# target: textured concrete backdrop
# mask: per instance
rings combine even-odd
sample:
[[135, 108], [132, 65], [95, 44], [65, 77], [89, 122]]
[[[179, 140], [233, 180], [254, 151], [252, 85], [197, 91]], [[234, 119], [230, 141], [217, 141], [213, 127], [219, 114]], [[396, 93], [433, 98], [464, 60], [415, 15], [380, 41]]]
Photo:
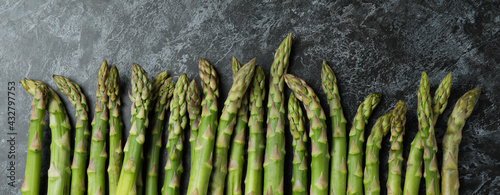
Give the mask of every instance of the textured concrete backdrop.
[[[231, 84], [230, 57], [235, 56], [243, 62], [255, 57], [267, 74], [277, 46], [289, 32], [293, 32], [293, 45], [289, 72], [306, 80], [319, 95], [323, 107], [327, 108], [326, 97], [321, 88], [320, 75], [322, 59], [326, 59], [337, 74], [345, 113], [349, 125], [358, 105], [371, 92], [383, 92], [383, 99], [374, 113], [367, 128], [366, 137], [376, 118], [392, 108], [398, 99], [406, 100], [408, 108], [406, 135], [404, 141], [404, 157], [407, 158], [410, 143], [417, 131], [416, 109], [418, 84], [422, 70], [429, 74], [432, 92], [436, 89], [441, 79], [449, 72], [453, 72], [453, 83], [448, 108], [437, 122], [436, 137], [440, 145], [448, 118], [457, 99], [468, 90], [478, 86], [484, 87], [477, 107], [466, 124], [460, 149], [459, 168], [462, 194], [492, 194], [500, 189], [500, 139], [499, 131], [500, 72], [500, 3], [492, 1], [412, 1], [402, 0], [380, 1], [270, 1], [262, 2], [226, 1], [217, 3], [192, 1], [103, 0], [79, 1], [49, 0], [45, 1], [23, 0], [1, 0], [0, 9], [0, 63], [3, 68], [0, 79], [0, 119], [3, 127], [0, 131], [0, 194], [19, 194], [23, 179], [31, 98], [18, 83], [24, 77], [41, 80], [55, 89], [52, 74], [63, 75], [80, 84], [87, 95], [93, 113], [95, 103], [96, 75], [100, 63], [105, 59], [118, 66], [122, 82], [122, 98], [126, 129], [130, 127], [130, 101], [126, 95], [130, 88], [129, 82], [132, 62], [140, 64], [153, 76], [167, 69], [175, 79], [184, 71], [191, 78], [197, 77], [197, 61], [199, 57], [207, 58], [217, 69], [221, 82], [220, 102], [224, 101]], [[15, 96], [16, 122], [16, 174], [15, 187], [8, 186], [7, 170], [9, 145], [7, 133], [7, 86], [10, 81], [16, 82]], [[385, 139], [381, 153], [381, 182], [385, 183], [387, 176], [388, 139]], [[43, 171], [48, 169], [49, 144], [45, 144]], [[74, 109], [63, 96], [69, 115], [74, 116]], [[187, 185], [188, 165], [183, 176], [183, 191]], [[49, 140], [50, 131], [45, 129], [44, 139]], [[42, 185], [46, 185], [47, 173], [43, 173]], [[290, 166], [291, 155], [289, 151], [286, 157]], [[286, 175], [292, 175], [288, 165]], [[288, 140], [287, 151], [292, 150]]]

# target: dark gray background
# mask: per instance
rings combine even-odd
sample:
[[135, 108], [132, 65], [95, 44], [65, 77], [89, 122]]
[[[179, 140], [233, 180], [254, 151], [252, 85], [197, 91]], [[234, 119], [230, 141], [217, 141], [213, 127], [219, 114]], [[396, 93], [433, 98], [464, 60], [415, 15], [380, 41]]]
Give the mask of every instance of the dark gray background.
[[[123, 115], [128, 132], [131, 104], [126, 94], [130, 89], [130, 68], [132, 63], [138, 63], [153, 76], [167, 69], [175, 80], [182, 73], [187, 73], [191, 79], [197, 77], [197, 62], [199, 57], [206, 58], [215, 66], [221, 81], [221, 106], [232, 83], [230, 64], [231, 56], [235, 56], [244, 63], [254, 57], [268, 74], [275, 50], [289, 32], [293, 32], [293, 44], [289, 72], [306, 80], [319, 95], [323, 108], [327, 111], [326, 97], [321, 88], [320, 73], [322, 59], [326, 59], [337, 74], [345, 114], [349, 125], [358, 105], [370, 92], [383, 92], [383, 99], [373, 114], [366, 131], [366, 137], [375, 119], [393, 107], [398, 99], [406, 100], [408, 108], [404, 156], [406, 161], [410, 143], [417, 131], [416, 109], [418, 85], [422, 70], [429, 74], [432, 93], [445, 75], [453, 71], [453, 82], [449, 106], [436, 123], [436, 137], [440, 146], [449, 115], [457, 99], [468, 90], [478, 86], [483, 88], [478, 105], [466, 124], [460, 149], [459, 168], [462, 194], [493, 194], [500, 188], [499, 109], [500, 79], [498, 75], [500, 59], [500, 3], [491, 1], [397, 1], [278, 1], [255, 2], [231, 1], [208, 3], [193, 1], [119, 1], [3, 0], [0, 6], [0, 63], [3, 68], [1, 75], [0, 112], [2, 124], [0, 149], [0, 193], [5, 194], [18, 194], [23, 179], [31, 98], [18, 83], [24, 77], [41, 80], [55, 89], [52, 74], [63, 75], [80, 84], [87, 95], [93, 113], [95, 103], [96, 75], [100, 63], [105, 59], [118, 66], [122, 82]], [[7, 84], [10, 80], [16, 82], [16, 178], [15, 188], [6, 185], [8, 143], [7, 138]], [[387, 176], [388, 139], [384, 139], [381, 155], [381, 183], [385, 183]], [[74, 125], [74, 109], [64, 96], [64, 102]], [[287, 152], [287, 175], [290, 179], [290, 152]], [[49, 144], [45, 144], [44, 161], [48, 162]], [[187, 165], [183, 178], [185, 187], [189, 170]], [[50, 131], [46, 128], [44, 138], [49, 140]], [[43, 171], [47, 170], [49, 165], [43, 164]], [[290, 192], [290, 182], [285, 189]], [[288, 140], [287, 151], [291, 148]], [[42, 180], [47, 180], [44, 172]]]

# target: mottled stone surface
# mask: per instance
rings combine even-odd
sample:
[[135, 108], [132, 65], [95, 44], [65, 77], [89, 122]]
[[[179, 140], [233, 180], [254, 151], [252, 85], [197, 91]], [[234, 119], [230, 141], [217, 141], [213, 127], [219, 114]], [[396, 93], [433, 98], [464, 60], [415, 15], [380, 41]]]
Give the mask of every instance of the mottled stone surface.
[[[416, 107], [417, 101], [416, 93], [421, 72], [427, 71], [433, 92], [441, 80], [448, 72], [453, 72], [453, 83], [450, 104], [437, 122], [436, 131], [437, 142], [441, 144], [447, 121], [456, 100], [469, 89], [480, 85], [483, 89], [478, 105], [466, 124], [460, 149], [459, 168], [462, 194], [493, 194], [500, 189], [500, 137], [499, 132], [500, 72], [500, 3], [491, 1], [389, 1], [337, 1], [333, 3], [322, 1], [299, 1], [259, 2], [228, 1], [217, 3], [148, 1], [144, 0], [65, 1], [3, 0], [0, 6], [0, 63], [3, 68], [0, 74], [0, 115], [2, 126], [0, 137], [0, 194], [18, 194], [23, 179], [31, 98], [18, 83], [24, 77], [41, 80], [55, 89], [52, 74], [63, 75], [80, 84], [87, 95], [89, 103], [94, 111], [97, 70], [103, 59], [118, 66], [122, 82], [123, 113], [127, 130], [130, 126], [130, 102], [127, 96], [132, 63], [138, 63], [148, 71], [151, 77], [166, 69], [176, 78], [185, 71], [191, 79], [197, 77], [197, 61], [199, 57], [208, 59], [217, 69], [221, 82], [221, 103], [225, 98], [231, 83], [230, 58], [234, 55], [244, 63], [254, 57], [268, 74], [275, 50], [287, 33], [293, 32], [293, 47], [289, 72], [306, 80], [317, 92], [324, 108], [327, 108], [326, 97], [321, 88], [320, 73], [322, 59], [326, 59], [337, 74], [345, 113], [349, 125], [358, 105], [370, 92], [383, 92], [383, 99], [370, 120], [369, 129], [377, 117], [391, 109], [398, 99], [406, 100], [408, 108], [408, 116], [403, 156], [407, 158], [410, 143], [417, 131]], [[6, 157], [9, 150], [7, 118], [7, 86], [9, 81], [16, 82], [15, 96], [16, 174], [15, 187], [8, 186], [7, 170], [10, 160]], [[385, 139], [381, 153], [381, 183], [385, 183], [387, 176], [388, 139]], [[46, 128], [44, 136], [44, 171], [48, 170], [50, 130]], [[291, 178], [291, 152], [287, 152], [287, 178]], [[182, 187], [185, 193], [189, 169], [186, 164]], [[74, 116], [74, 109], [63, 96], [69, 115]], [[43, 172], [42, 185], [46, 185], [47, 173]], [[291, 141], [287, 141], [287, 151], [291, 150]], [[288, 182], [286, 192], [290, 195], [291, 188]], [[384, 186], [381, 193], [387, 192]]]

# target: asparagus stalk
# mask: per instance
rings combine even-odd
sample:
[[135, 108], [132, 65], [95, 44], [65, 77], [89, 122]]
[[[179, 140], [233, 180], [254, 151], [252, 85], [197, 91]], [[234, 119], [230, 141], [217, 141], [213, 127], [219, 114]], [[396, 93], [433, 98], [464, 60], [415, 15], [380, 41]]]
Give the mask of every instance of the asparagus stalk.
[[376, 123], [373, 126], [370, 134], [367, 140], [366, 148], [365, 163], [364, 177], [363, 182], [364, 184], [365, 194], [370, 195], [380, 195], [380, 184], [379, 169], [380, 163], [379, 158], [379, 154], [383, 137], [388, 133], [391, 126], [391, 120], [393, 116], [393, 109], [377, 119]]
[[181, 163], [183, 152], [184, 129], [188, 121], [186, 110], [187, 106], [186, 99], [186, 92], [189, 84], [189, 80], [186, 74], [182, 74], [177, 81], [170, 106], [169, 129], [170, 130], [166, 146], [167, 160], [165, 168], [165, 175], [164, 184], [162, 190], [162, 195], [176, 195], [180, 194], [180, 185], [181, 175], [183, 171], [182, 163]]
[[369, 95], [359, 107], [355, 116], [352, 127], [349, 133], [349, 146], [347, 162], [348, 178], [347, 189], [346, 193], [351, 195], [352, 194], [363, 194], [363, 170], [362, 166], [364, 135], [365, 127], [372, 112], [378, 104], [381, 97], [381, 93], [374, 93]]
[[387, 193], [395, 195], [402, 195], [401, 180], [401, 174], [403, 159], [402, 153], [403, 151], [403, 137], [405, 133], [406, 115], [406, 106], [404, 101], [400, 100], [396, 105], [394, 110], [394, 114], [391, 121], [391, 135], [390, 139], [391, 145], [388, 162], [389, 164], [389, 168], [387, 186]]
[[284, 168], [285, 146], [285, 139], [284, 135], [285, 123], [285, 114], [284, 75], [287, 71], [289, 63], [289, 57], [291, 49], [291, 42], [292, 34], [290, 33], [282, 42], [275, 54], [270, 73], [271, 76], [269, 85], [267, 125], [266, 145], [264, 161], [263, 165], [264, 169], [264, 180], [263, 193], [278, 195], [284, 193], [283, 187], [284, 183]]
[[[151, 132], [150, 138], [148, 142], [149, 144], [147, 155], [147, 176], [146, 181], [145, 194], [150, 195], [154, 195], [158, 194], [158, 171], [159, 165], [160, 151], [162, 144], [162, 135], [164, 131], [164, 126], [165, 114], [169, 108], [171, 99], [174, 89], [174, 84], [172, 81], [172, 77], [167, 78], [169, 79], [164, 79], [164, 82], [155, 84], [152, 86], [158, 90], [153, 92], [158, 96], [155, 104], [154, 111], [154, 115], [152, 118], [152, 122], [153, 126]], [[161, 83], [161, 88], [157, 88], [156, 85], [160, 85]]]
[[248, 87], [250, 84], [253, 77], [256, 58], [254, 58], [242, 67], [238, 72], [232, 86], [227, 98], [224, 104], [224, 108], [221, 116], [219, 120], [220, 124], [217, 131], [217, 138], [214, 159], [214, 169], [211, 178], [211, 182], [210, 193], [221, 195], [224, 193], [225, 181], [227, 169], [228, 150], [232, 133], [236, 122], [236, 115], [240, 106], [241, 106], [242, 98], [246, 92]]
[[[409, 157], [407, 161], [407, 167], [404, 186], [404, 190], [403, 190], [405, 194], [418, 194], [419, 190], [420, 180], [422, 176], [422, 169], [423, 163], [422, 161], [424, 144], [422, 140], [421, 134], [419, 130], [411, 144], [410, 152]], [[450, 95], [451, 85], [451, 81], [452, 73], [450, 72], [441, 82], [438, 88], [435, 93], [433, 100], [433, 118], [432, 125], [434, 126], [436, 122], [439, 115], [443, 112], [447, 105], [448, 99]], [[419, 125], [419, 129], [421, 128]]]
[[347, 155], [346, 120], [343, 113], [339, 91], [337, 84], [337, 79], [333, 71], [324, 59], [323, 63], [321, 76], [322, 80], [322, 85], [323, 89], [327, 95], [330, 110], [331, 124], [332, 122], [333, 141], [331, 154], [332, 156], [331, 167], [330, 194], [341, 195], [346, 193], [347, 179], [347, 172], [346, 163]]
[[442, 176], [443, 176], [441, 184], [442, 194], [447, 195], [458, 195], [460, 185], [459, 181], [458, 164], [458, 159], [459, 145], [461, 141], [462, 137], [462, 131], [464, 127], [465, 123], [467, 119], [471, 114], [479, 98], [481, 92], [481, 88], [476, 88], [471, 90], [466, 93], [457, 101], [448, 121], [448, 127], [443, 139], [443, 153]]
[[305, 132], [304, 123], [304, 118], [302, 110], [300, 106], [299, 102], [293, 93], [289, 96], [288, 109], [288, 119], [290, 122], [290, 132], [292, 136], [293, 140], [292, 142], [294, 155], [292, 164], [293, 162], [292, 186], [293, 184], [292, 191], [294, 195], [307, 194], [307, 189], [306, 189], [308, 182], [307, 148], [306, 145], [308, 140], [307, 135]]
[[266, 93], [265, 88], [265, 76], [264, 72], [260, 66], [256, 66], [256, 68], [250, 89], [249, 97], [250, 99], [250, 115], [248, 124], [249, 128], [248, 154], [247, 161], [248, 159], [245, 183], [245, 194], [261, 195], [262, 193], [263, 161], [265, 145], [264, 132], [264, 109], [263, 104]]
[[24, 195], [38, 195], [40, 192], [40, 185], [41, 171], [42, 157], [43, 131], [46, 124], [45, 116], [46, 114], [47, 104], [50, 94], [45, 84], [39, 81], [34, 81], [23, 79], [21, 82], [23, 86], [29, 94], [33, 95], [33, 100], [31, 104], [32, 108], [30, 119], [30, 126], [28, 134], [28, 142], [25, 175], [23, 184], [21, 188], [21, 193]]
[[218, 119], [217, 121], [218, 112], [217, 99], [219, 94], [217, 73], [207, 60], [199, 58], [199, 74], [204, 97], [201, 103], [202, 111], [199, 126], [198, 139], [197, 137], [193, 165], [191, 169], [189, 184], [187, 194], [192, 195], [207, 194], [209, 180], [213, 166], [212, 160], [213, 158], [214, 138], [214, 134], [218, 126]]
[[150, 104], [152, 85], [147, 77], [147, 73], [137, 64], [132, 64], [132, 76], [131, 80], [132, 88], [132, 93], [129, 97], [133, 103], [131, 110], [132, 117], [131, 122], [132, 124], [129, 132], [128, 143], [125, 148], [127, 148], [121, 171], [116, 194], [126, 194], [130, 192], [137, 178], [138, 172], [142, 164], [141, 159], [142, 151], [145, 138], [145, 132], [149, 124], [148, 116]]
[[[242, 194], [243, 192], [242, 186], [243, 182], [243, 175], [244, 157], [245, 135], [246, 137], [245, 129], [248, 123], [248, 101], [249, 91], [247, 88], [247, 91], [243, 97], [242, 96], [241, 105], [238, 110], [235, 127], [234, 133], [235, 135], [232, 141], [231, 140], [229, 165], [228, 169], [226, 195], [238, 194]], [[233, 56], [232, 61], [233, 78], [235, 81], [238, 72], [241, 67], [240, 62]]]
[[329, 161], [330, 157], [328, 149], [328, 140], [326, 130], [326, 117], [319, 100], [312, 88], [307, 85], [303, 80], [292, 75], [287, 74], [285, 77], [285, 81], [290, 89], [294, 92], [295, 96], [303, 103], [308, 117], [310, 121], [310, 129], [309, 136], [311, 140], [311, 154], [312, 158], [311, 163], [311, 184], [310, 188], [311, 194], [319, 195], [322, 194], [328, 194], [329, 168]]
[[198, 136], [198, 132], [201, 114], [201, 102], [200, 91], [199, 91], [197, 83], [195, 79], [193, 79], [190, 83], [188, 87], [188, 90], [186, 95], [187, 105], [187, 110], [189, 115], [190, 123], [190, 136], [189, 140], [190, 144], [190, 161], [191, 166], [193, 166], [195, 159], [195, 149]]
[[75, 83], [71, 81], [67, 78], [62, 76], [54, 75], [53, 77], [55, 82], [62, 93], [66, 95], [71, 104], [75, 107], [76, 112], [75, 117], [76, 117], [75, 134], [75, 142], [76, 146], [74, 152], [73, 162], [71, 166], [72, 171], [71, 188], [71, 194], [75, 195], [79, 194], [80, 195], [86, 194], [86, 178], [87, 156], [88, 137], [90, 134], [88, 123], [88, 107], [85, 95], [81, 90], [80, 86]]

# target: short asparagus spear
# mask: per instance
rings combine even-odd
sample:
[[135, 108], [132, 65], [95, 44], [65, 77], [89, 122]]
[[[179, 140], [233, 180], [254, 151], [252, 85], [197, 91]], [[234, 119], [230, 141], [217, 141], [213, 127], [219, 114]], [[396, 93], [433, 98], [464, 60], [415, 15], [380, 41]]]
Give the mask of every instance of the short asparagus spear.
[[346, 120], [343, 113], [339, 91], [336, 77], [333, 71], [324, 59], [323, 63], [321, 76], [323, 89], [327, 95], [329, 105], [333, 136], [331, 154], [332, 156], [331, 165], [330, 194], [341, 195], [346, 193], [347, 181], [347, 170], [346, 166], [347, 154], [347, 143]]
[[75, 107], [76, 112], [75, 139], [75, 145], [74, 153], [73, 162], [71, 166], [72, 171], [71, 188], [71, 194], [76, 195], [81, 195], [86, 194], [86, 178], [88, 137], [90, 134], [88, 123], [88, 107], [85, 95], [81, 90], [80, 86], [66, 78], [66, 77], [55, 75], [53, 77], [55, 82], [62, 93], [66, 95], [71, 104]]
[[109, 116], [107, 88], [106, 84], [109, 72], [107, 63], [105, 60], [101, 65], [101, 66], [98, 72], [98, 77], [96, 94], [97, 102], [95, 108], [94, 119], [92, 122], [92, 130], [90, 152], [90, 162], [87, 170], [88, 178], [88, 194], [105, 194], [106, 190], [106, 162], [108, 154], [107, 155], [106, 143], [108, 132], [108, 122]]
[[130, 98], [133, 104], [131, 110], [132, 117], [131, 122], [132, 123], [128, 139], [128, 147], [126, 144], [127, 152], [123, 162], [117, 189], [117, 194], [128, 194], [131, 190], [136, 180], [141, 163], [141, 157], [143, 150], [143, 145], [145, 141], [145, 132], [149, 124], [148, 116], [150, 105], [152, 86], [151, 82], [147, 79], [147, 73], [138, 64], [132, 64], [132, 75], [131, 79], [132, 91]]
[[307, 146], [308, 138], [304, 126], [304, 118], [302, 110], [300, 106], [299, 102], [293, 93], [291, 93], [289, 98], [288, 105], [288, 119], [290, 123], [290, 132], [292, 136], [293, 140], [292, 142], [294, 155], [292, 165], [293, 163], [292, 184], [292, 192], [294, 195], [307, 194], [308, 177]]
[[236, 115], [240, 106], [241, 106], [242, 98], [246, 93], [247, 89], [250, 84], [253, 77], [256, 58], [254, 58], [242, 67], [238, 72], [226, 100], [224, 104], [224, 108], [221, 114], [220, 121], [219, 119], [220, 124], [217, 131], [217, 136], [214, 160], [214, 169], [211, 178], [210, 194], [221, 195], [224, 193], [225, 181], [227, 170], [228, 151], [231, 137], [236, 121]]
[[180, 195], [180, 187], [181, 175], [183, 171], [182, 163], [183, 147], [184, 133], [183, 131], [188, 121], [186, 110], [187, 105], [186, 100], [186, 92], [189, 84], [189, 80], [186, 74], [182, 74], [177, 81], [170, 105], [169, 130], [168, 140], [166, 144], [167, 162], [166, 161], [164, 182], [162, 190], [163, 195]]
[[263, 103], [266, 95], [265, 86], [265, 76], [264, 72], [260, 66], [256, 66], [256, 68], [250, 89], [249, 97], [250, 103], [250, 115], [248, 124], [249, 128], [249, 132], [247, 165], [247, 169], [245, 181], [245, 194], [262, 195], [263, 162], [265, 145], [264, 130], [264, 108]]
[[200, 119], [201, 115], [201, 102], [200, 91], [199, 91], [197, 83], [195, 79], [193, 79], [190, 83], [188, 87], [188, 90], [186, 95], [187, 105], [187, 110], [189, 115], [190, 123], [190, 136], [189, 140], [190, 144], [190, 152], [191, 166], [193, 166], [195, 159], [195, 149], [198, 136], [198, 132]]
[[188, 190], [187, 194], [192, 195], [200, 195], [207, 194], [208, 188], [208, 184], [213, 166], [213, 153], [215, 133], [218, 126], [218, 112], [217, 99], [219, 95], [218, 80], [216, 71], [210, 63], [204, 59], [199, 58], [199, 74], [203, 91], [203, 99], [201, 103], [202, 111], [199, 126], [198, 138], [196, 143], [193, 166], [192, 165], [191, 170]]
[[28, 140], [26, 166], [24, 180], [23, 184], [21, 188], [21, 193], [24, 195], [38, 195], [40, 192], [40, 185], [42, 158], [43, 130], [46, 124], [45, 115], [46, 117], [47, 104], [50, 94], [45, 84], [39, 81], [29, 81], [24, 78], [21, 82], [28, 93], [34, 96], [31, 104], [32, 108], [30, 119], [30, 126], [28, 134]]
[[365, 163], [365, 167], [363, 183], [364, 183], [365, 194], [370, 195], [379, 195], [381, 187], [380, 186], [379, 170], [380, 162], [379, 158], [380, 158], [379, 154], [383, 137], [389, 132], [391, 125], [391, 120], [393, 116], [393, 109], [377, 119], [376, 123], [373, 126], [370, 134], [367, 140], [366, 148]]
[[319, 98], [316, 95], [312, 88], [307, 85], [302, 79], [289, 74], [285, 75], [285, 81], [290, 89], [292, 90], [295, 95], [303, 104], [310, 122], [310, 130], [309, 135], [311, 142], [311, 180], [310, 193], [315, 195], [328, 194], [329, 190], [328, 186], [329, 182], [329, 161], [330, 157], [328, 147], [328, 140], [326, 130], [326, 116], [320, 104]]
[[443, 152], [442, 181], [441, 186], [443, 195], [458, 195], [460, 183], [459, 182], [458, 163], [458, 159], [459, 145], [462, 138], [462, 132], [467, 118], [471, 115], [472, 111], [478, 100], [481, 92], [481, 88], [476, 88], [471, 90], [466, 93], [457, 101], [448, 121], [448, 127], [443, 139]]
[[277, 195], [284, 193], [284, 168], [285, 146], [285, 138], [284, 134], [285, 128], [285, 109], [284, 78], [283, 78], [287, 71], [289, 63], [289, 57], [291, 49], [291, 44], [292, 34], [290, 33], [281, 43], [274, 56], [274, 60], [271, 67], [270, 76], [268, 99], [267, 129], [265, 154], [263, 166], [264, 168], [264, 178], [263, 193]]
[[350, 195], [353, 194], [363, 194], [363, 167], [362, 169], [363, 162], [362, 157], [363, 159], [364, 133], [365, 127], [372, 112], [378, 104], [381, 97], [381, 93], [373, 93], [368, 96], [360, 106], [359, 106], [353, 122], [352, 127], [349, 133], [349, 148], [347, 164], [348, 176], [347, 190], [346, 193]]
[[389, 164], [389, 168], [387, 186], [387, 193], [394, 195], [402, 195], [401, 180], [401, 173], [403, 161], [403, 155], [402, 157], [403, 147], [403, 137], [405, 133], [406, 115], [406, 107], [405, 102], [401, 100], [396, 104], [391, 122], [391, 135], [390, 139], [391, 145], [388, 162]]
[[[247, 126], [248, 122], [248, 104], [249, 88], [247, 91], [243, 97], [242, 96], [241, 105], [238, 110], [235, 127], [234, 128], [234, 137], [230, 144], [230, 154], [227, 180], [226, 195], [243, 194], [242, 184], [243, 186], [243, 176], [244, 154], [245, 138], [246, 134], [245, 130]], [[233, 76], [234, 80], [238, 71], [241, 67], [241, 65], [235, 57], [233, 57], [232, 64]]]

